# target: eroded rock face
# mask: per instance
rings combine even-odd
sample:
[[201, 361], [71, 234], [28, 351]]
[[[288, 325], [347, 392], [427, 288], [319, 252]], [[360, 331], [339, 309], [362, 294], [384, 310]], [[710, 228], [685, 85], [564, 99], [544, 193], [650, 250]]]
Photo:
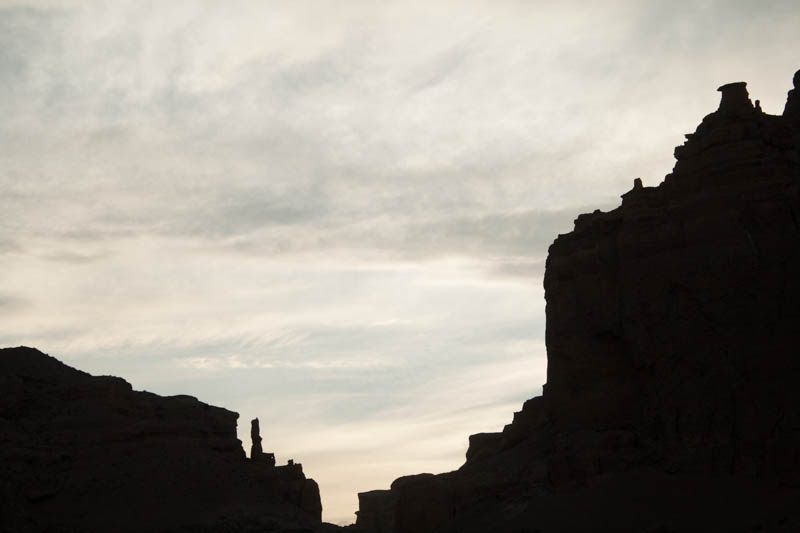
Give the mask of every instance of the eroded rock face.
[[502, 433], [472, 435], [465, 465], [456, 472], [434, 476], [412, 476], [388, 490], [362, 494], [358, 524], [363, 531], [400, 533], [438, 531], [703, 531], [800, 530], [800, 351], [800, 131], [797, 72], [783, 116], [767, 115], [752, 104], [743, 81], [723, 86], [719, 110], [710, 114], [675, 152], [676, 167], [657, 188], [635, 183], [616, 210], [578, 216], [573, 233], [559, 236], [550, 248], [544, 279], [547, 321], [548, 374], [543, 396], [527, 401]]
[[310, 531], [319, 523], [321, 508], [317, 484], [303, 475], [302, 469], [268, 468], [247, 459], [236, 434], [238, 413], [203, 403], [190, 396], [161, 397], [151, 393], [134, 391], [122, 378], [86, 375], [32, 348], [0, 349], [0, 532], [51, 531], [55, 532], [128, 531]]

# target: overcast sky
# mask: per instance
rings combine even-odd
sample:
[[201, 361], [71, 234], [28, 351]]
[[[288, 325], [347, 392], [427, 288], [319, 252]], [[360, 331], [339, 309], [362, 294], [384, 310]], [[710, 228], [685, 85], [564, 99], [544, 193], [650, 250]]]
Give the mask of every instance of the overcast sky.
[[718, 103], [717, 86], [742, 79], [767, 113], [780, 113], [800, 59], [800, 5], [796, 1], [376, 2], [137, 1], [73, 2], [0, 0], [0, 346], [31, 345], [91, 373], [122, 375], [137, 388], [164, 394], [185, 393], [241, 413], [240, 436], [249, 451], [249, 419], [260, 417], [265, 451], [275, 451], [280, 462], [294, 458], [321, 484], [325, 520], [352, 522], [357, 492], [387, 487], [398, 475], [453, 470], [462, 464], [469, 433], [500, 430], [525, 399], [540, 394], [546, 371], [542, 278], [548, 245], [582, 212], [615, 207], [637, 176], [656, 186], [673, 165], [672, 151]]

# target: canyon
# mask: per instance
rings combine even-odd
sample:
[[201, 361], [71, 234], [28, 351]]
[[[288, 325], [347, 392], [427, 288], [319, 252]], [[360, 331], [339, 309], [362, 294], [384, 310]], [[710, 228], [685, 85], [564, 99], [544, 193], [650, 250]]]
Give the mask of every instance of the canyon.
[[[676, 166], [657, 187], [644, 187], [638, 177], [616, 210], [578, 215], [573, 232], [558, 236], [550, 248], [545, 273], [547, 380], [542, 395], [526, 401], [502, 432], [471, 435], [464, 465], [453, 473], [404, 475], [385, 489], [360, 493], [357, 523], [344, 529], [365, 533], [649, 531], [800, 531], [800, 304], [800, 71], [796, 72], [782, 116], [768, 114], [751, 101], [744, 81], [722, 85], [720, 104], [675, 151]], [[298, 463], [276, 466], [274, 454], [263, 451], [259, 419], [251, 421], [251, 453], [248, 459], [236, 434], [238, 414], [188, 396], [163, 397], [134, 389], [120, 377], [86, 375], [31, 347], [0, 349], [0, 532], [147, 531], [183, 532], [238, 531], [334, 531], [341, 528], [321, 523], [320, 489]]]

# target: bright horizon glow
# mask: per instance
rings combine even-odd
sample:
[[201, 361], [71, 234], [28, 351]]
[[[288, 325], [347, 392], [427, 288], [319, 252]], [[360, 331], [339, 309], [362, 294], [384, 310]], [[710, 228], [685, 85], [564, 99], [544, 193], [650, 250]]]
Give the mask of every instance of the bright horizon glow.
[[794, 72], [800, 67], [800, 8], [794, 1], [436, 2], [179, 2], [0, 0], [0, 273], [0, 346], [31, 345], [83, 371], [122, 376], [136, 388], [164, 395], [187, 394], [240, 413], [239, 436], [249, 451], [249, 420], [260, 418], [264, 450], [298, 461], [321, 486], [324, 520], [342, 524], [353, 522], [358, 492], [386, 488], [399, 475], [456, 470], [463, 462], [469, 433], [501, 430], [525, 400], [539, 394], [546, 375], [542, 278], [548, 246], [580, 213], [616, 207], [637, 176], [648, 186], [658, 185], [673, 166], [672, 151], [718, 103], [717, 86], [742, 80], [767, 113], [781, 114]]

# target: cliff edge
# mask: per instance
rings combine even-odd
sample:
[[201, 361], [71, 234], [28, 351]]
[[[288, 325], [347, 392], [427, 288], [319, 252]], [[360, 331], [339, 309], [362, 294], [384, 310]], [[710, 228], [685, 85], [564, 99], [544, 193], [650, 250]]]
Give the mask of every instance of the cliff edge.
[[118, 377], [88, 375], [30, 347], [0, 349], [0, 532], [124, 532], [157, 531], [167, 532], [312, 531], [320, 522], [321, 508], [318, 484], [305, 477], [299, 464], [280, 466], [246, 458], [236, 432], [238, 413], [208, 405], [190, 396], [163, 397], [147, 392], [133, 391], [130, 384]]
[[575, 531], [800, 531], [800, 329], [800, 70], [781, 116], [768, 115], [750, 100], [744, 81], [721, 86], [721, 103], [675, 151], [676, 166], [658, 187], [644, 187], [638, 178], [617, 209], [578, 216], [573, 232], [558, 237], [549, 249], [544, 282], [546, 299], [548, 370], [543, 395], [527, 401], [503, 432], [471, 435], [466, 463], [457, 471], [439, 475], [424, 474], [400, 478], [388, 489], [359, 494], [358, 530], [373, 533]]

